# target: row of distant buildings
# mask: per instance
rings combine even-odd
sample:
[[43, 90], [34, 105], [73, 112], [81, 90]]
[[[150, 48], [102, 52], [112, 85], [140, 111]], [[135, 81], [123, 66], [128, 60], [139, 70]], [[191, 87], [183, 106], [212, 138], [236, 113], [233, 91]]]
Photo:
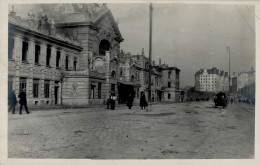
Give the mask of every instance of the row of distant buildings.
[[[114, 19], [111, 12], [106, 5], [88, 4], [54, 4], [50, 5], [35, 5], [35, 12], [28, 12], [28, 17], [24, 19], [16, 15], [14, 9], [10, 10], [8, 22], [8, 91], [14, 91], [17, 96], [25, 87], [27, 95], [28, 105], [42, 106], [57, 105], [80, 106], [98, 104], [104, 104], [107, 96], [113, 93], [117, 96], [119, 103], [125, 103], [130, 93], [135, 95], [135, 101], [139, 102], [141, 90], [145, 92], [147, 99], [148, 97], [149, 67], [149, 60], [145, 55], [143, 49], [141, 55], [132, 55], [120, 50], [120, 43], [124, 40], [119, 30], [117, 22]], [[162, 64], [160, 59], [158, 64], [152, 61], [151, 72], [151, 101], [170, 101], [174, 102], [179, 101], [180, 71], [177, 67], [173, 67]]]
[[225, 92], [229, 92], [236, 94], [240, 94], [247, 95], [247, 97], [252, 98], [253, 98], [254, 93], [255, 89], [255, 71], [252, 67], [251, 71], [245, 72], [234, 72], [230, 77], [231, 77], [230, 82], [230, 89], [229, 87], [229, 76], [228, 72], [225, 72], [220, 70], [215, 67], [211, 68], [213, 69], [201, 69], [195, 73], [195, 89], [196, 91], [215, 92], [221, 92], [219, 91]]

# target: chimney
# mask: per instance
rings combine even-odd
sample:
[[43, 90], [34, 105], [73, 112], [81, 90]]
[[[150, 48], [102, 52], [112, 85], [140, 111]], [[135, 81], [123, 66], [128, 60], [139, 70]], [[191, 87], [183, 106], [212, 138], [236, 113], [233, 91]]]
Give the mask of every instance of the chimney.
[[144, 55], [144, 48], [142, 48], [142, 55]]
[[159, 58], [159, 66], [161, 66], [161, 58]]

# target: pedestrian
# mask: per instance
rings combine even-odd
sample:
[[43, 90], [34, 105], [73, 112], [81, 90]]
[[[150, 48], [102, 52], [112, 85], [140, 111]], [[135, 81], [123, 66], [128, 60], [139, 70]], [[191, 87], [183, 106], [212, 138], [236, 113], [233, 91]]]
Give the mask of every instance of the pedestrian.
[[129, 93], [127, 100], [127, 105], [130, 110], [133, 104], [133, 97], [134, 99], [133, 94]]
[[109, 109], [110, 105], [111, 95], [108, 95], [107, 99], [106, 100], [107, 109]]
[[15, 91], [13, 91], [9, 93], [8, 99], [9, 111], [12, 110], [12, 114], [15, 114], [15, 107], [17, 103], [16, 94], [15, 96]]
[[230, 102], [231, 100], [231, 105], [233, 102], [233, 98], [231, 98]]
[[19, 114], [22, 115], [22, 107], [24, 106], [27, 113], [27, 114], [31, 113], [28, 111], [27, 103], [26, 92], [25, 93], [26, 89], [24, 88], [20, 94], [18, 96], [20, 99], [19, 104], [20, 102], [20, 109]]
[[145, 109], [146, 107], [147, 105], [148, 107], [148, 104], [145, 97], [145, 94], [142, 90], [140, 100], [140, 105], [141, 109]]
[[111, 94], [110, 105], [112, 110], [116, 109], [115, 108], [115, 102], [116, 98], [115, 94]]

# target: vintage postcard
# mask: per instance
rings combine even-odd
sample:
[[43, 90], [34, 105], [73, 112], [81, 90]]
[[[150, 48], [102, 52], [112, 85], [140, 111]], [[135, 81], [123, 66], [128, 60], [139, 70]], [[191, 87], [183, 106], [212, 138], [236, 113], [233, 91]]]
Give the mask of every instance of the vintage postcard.
[[10, 1], [1, 3], [2, 30], [1, 35], [1, 84], [1, 127], [0, 164], [69, 164], [104, 163], [185, 164], [248, 164], [256, 165], [259, 160], [257, 124], [259, 120], [256, 110], [258, 105], [257, 80], [257, 53], [259, 56], [259, 36], [260, 4], [255, 1], [89, 1]]

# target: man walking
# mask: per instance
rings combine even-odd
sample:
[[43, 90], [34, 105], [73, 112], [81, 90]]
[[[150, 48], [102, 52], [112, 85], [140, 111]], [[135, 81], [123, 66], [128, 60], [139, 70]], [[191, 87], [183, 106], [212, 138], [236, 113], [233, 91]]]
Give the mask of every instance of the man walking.
[[28, 111], [27, 102], [26, 95], [25, 91], [27, 90], [24, 88], [21, 93], [20, 93], [18, 97], [20, 98], [20, 102], [19, 100], [20, 105], [20, 109], [19, 114], [22, 115], [22, 107], [24, 106], [27, 113], [27, 114], [31, 113]]

